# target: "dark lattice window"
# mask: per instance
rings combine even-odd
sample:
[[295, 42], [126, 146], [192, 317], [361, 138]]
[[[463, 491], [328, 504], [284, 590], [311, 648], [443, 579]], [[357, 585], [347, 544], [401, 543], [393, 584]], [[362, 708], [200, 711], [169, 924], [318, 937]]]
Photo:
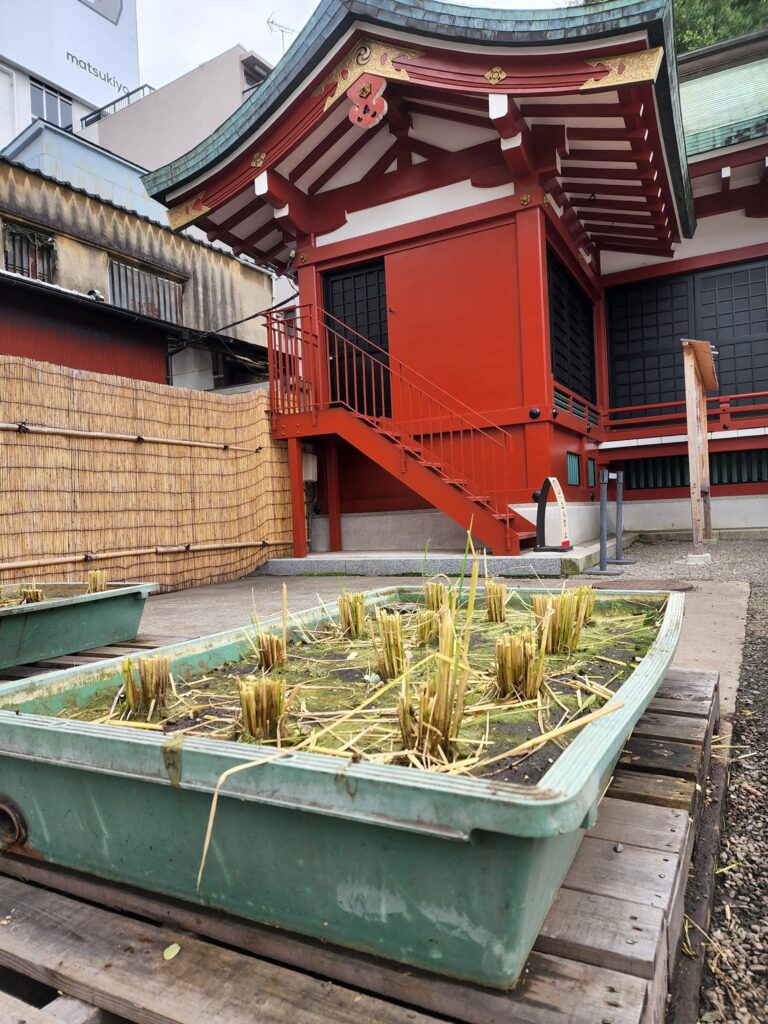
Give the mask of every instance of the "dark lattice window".
[[595, 379], [594, 311], [591, 301], [556, 256], [548, 249], [548, 274], [550, 337], [552, 368], [554, 380], [591, 402], [595, 401], [596, 388]]
[[54, 277], [55, 261], [55, 243], [52, 235], [37, 231], [24, 225], [4, 221], [2, 231], [5, 269], [35, 279], [51, 283]]
[[607, 290], [607, 317], [611, 396], [611, 406], [617, 407], [685, 401], [681, 338], [693, 338], [711, 342], [719, 352], [716, 360], [721, 394], [745, 394], [768, 390], [768, 261], [762, 260], [650, 280], [638, 285], [617, 287]]
[[[626, 460], [624, 464], [625, 484], [627, 490], [687, 487], [690, 481], [688, 455], [675, 455], [673, 456]], [[716, 452], [710, 452], [710, 479], [712, 484], [720, 485], [768, 482], [768, 449]]]
[[147, 316], [154, 317], [178, 324], [182, 323], [182, 306], [183, 286], [177, 282], [129, 264], [111, 260], [109, 266], [110, 300], [113, 304]]

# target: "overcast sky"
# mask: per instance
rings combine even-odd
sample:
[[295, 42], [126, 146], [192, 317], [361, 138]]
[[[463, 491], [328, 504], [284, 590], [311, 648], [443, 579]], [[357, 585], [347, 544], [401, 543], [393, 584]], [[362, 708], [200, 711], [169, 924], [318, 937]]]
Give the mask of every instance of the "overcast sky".
[[[269, 17], [295, 30], [301, 28], [317, 5], [318, 0], [137, 0], [140, 70], [141, 80], [157, 88], [238, 43], [257, 52], [274, 65], [282, 56], [282, 39], [280, 32], [271, 32], [266, 23]], [[468, 6], [488, 6], [507, 9], [564, 6], [569, 0], [462, 0]], [[293, 37], [290, 33], [286, 38], [286, 46]]]

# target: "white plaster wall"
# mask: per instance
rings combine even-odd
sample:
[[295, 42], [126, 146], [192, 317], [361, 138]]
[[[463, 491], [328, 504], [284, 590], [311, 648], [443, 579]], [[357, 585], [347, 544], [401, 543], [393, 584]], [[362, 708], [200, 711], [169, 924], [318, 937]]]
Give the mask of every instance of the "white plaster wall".
[[[360, 513], [349, 513], [341, 515], [342, 545], [344, 551], [422, 551], [428, 542], [430, 551], [457, 551], [465, 549], [466, 533], [462, 528], [438, 510], [425, 509], [421, 510]], [[314, 552], [324, 552], [329, 550], [328, 516], [313, 516], [310, 523], [310, 550]]]
[[[599, 535], [599, 502], [578, 503], [566, 502], [571, 544], [579, 544], [595, 540]], [[547, 505], [545, 524], [547, 545], [558, 544], [562, 541], [559, 509], [555, 502], [550, 500]], [[513, 506], [515, 510], [525, 517], [529, 522], [536, 524], [537, 506], [533, 503]]]
[[467, 180], [347, 214], [347, 223], [332, 232], [316, 237], [318, 246], [358, 237], [415, 221], [485, 203], [514, 195], [514, 184], [510, 183], [490, 188], [480, 188], [474, 186]]
[[[624, 502], [624, 530], [634, 532], [644, 532], [682, 530], [691, 531], [691, 507], [689, 499], [657, 499], [653, 500], [635, 500]], [[768, 528], [768, 495], [747, 495], [749, 496], [715, 497], [711, 498], [712, 524], [714, 530], [761, 528]], [[609, 531], [613, 525], [614, 508], [609, 506]]]

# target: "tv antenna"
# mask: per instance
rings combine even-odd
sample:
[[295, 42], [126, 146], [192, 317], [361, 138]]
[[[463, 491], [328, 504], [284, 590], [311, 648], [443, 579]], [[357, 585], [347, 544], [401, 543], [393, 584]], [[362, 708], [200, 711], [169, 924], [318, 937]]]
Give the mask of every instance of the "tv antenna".
[[273, 14], [270, 15], [266, 23], [271, 32], [279, 32], [281, 35], [283, 55], [285, 53], [286, 45], [286, 34], [295, 35], [297, 31], [290, 27], [284, 25], [276, 21]]

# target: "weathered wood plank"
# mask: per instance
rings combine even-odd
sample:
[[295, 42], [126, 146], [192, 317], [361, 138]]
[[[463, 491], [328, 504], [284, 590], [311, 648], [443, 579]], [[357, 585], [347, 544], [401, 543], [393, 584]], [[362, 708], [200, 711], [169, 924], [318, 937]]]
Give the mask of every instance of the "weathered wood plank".
[[[0, 878], [0, 906], [12, 909], [12, 921], [0, 931], [0, 963], [72, 995], [141, 1024], [201, 1024], [217, 1020], [233, 1024], [285, 1024], [286, 1020], [298, 1024], [355, 1024], [364, 1019], [390, 1024], [428, 1024], [429, 1019], [420, 1013], [202, 941], [189, 934], [132, 919], [5, 877]], [[166, 962], [162, 951], [176, 941], [182, 946], [180, 954]]]
[[115, 657], [120, 657], [135, 653], [138, 648], [127, 643], [119, 645], [106, 645], [85, 650], [79, 653], [84, 656], [92, 656], [105, 659]]
[[652, 740], [632, 735], [618, 759], [621, 768], [658, 774], [664, 774], [695, 781], [699, 779], [702, 763], [701, 748], [697, 746], [669, 741]]
[[563, 883], [566, 888], [625, 900], [633, 903], [660, 908], [667, 917], [670, 911], [679, 858], [674, 854], [614, 843], [586, 835]]
[[[546, 1008], [551, 1004], [553, 1016], [547, 1017], [541, 1008], [531, 1007], [521, 997], [521, 989], [506, 993], [471, 986], [274, 929], [267, 928], [214, 912], [40, 863], [7, 856], [0, 858], [0, 873], [67, 891], [76, 897], [196, 932], [259, 956], [264, 956], [398, 1001], [472, 1024], [555, 1024], [591, 1024], [604, 1018], [614, 1024], [633, 1021], [645, 997], [641, 989], [628, 984], [629, 978], [609, 969], [584, 965], [553, 956], [531, 957], [527, 966], [528, 1000], [542, 998]], [[564, 1009], [557, 994], [561, 985], [570, 993], [581, 983], [591, 996], [582, 1007], [580, 996], [573, 1007]], [[623, 976], [623, 1006], [612, 1006], [615, 994], [610, 991]], [[641, 908], [650, 917], [661, 912], [654, 908]]]
[[677, 808], [647, 804], [640, 810], [635, 802], [607, 797], [601, 802], [597, 824], [589, 831], [589, 836], [609, 841], [683, 855], [687, 845], [690, 820], [686, 811]]
[[710, 718], [711, 705], [705, 701], [684, 700], [675, 698], [664, 698], [656, 696], [648, 705], [648, 712], [656, 714], [672, 714], [679, 717], [689, 717], [706, 721]]
[[658, 971], [666, 972], [666, 948], [664, 915], [661, 909], [614, 898], [561, 888], [543, 926], [535, 945], [535, 950], [623, 972], [647, 979], [654, 979]]
[[607, 792], [607, 796], [614, 798], [661, 806], [681, 808], [690, 813], [693, 807], [696, 794], [695, 783], [691, 781], [667, 776], [646, 774], [641, 772], [617, 769], [614, 773], [613, 780]]
[[714, 693], [718, 685], [719, 675], [716, 671], [700, 671], [677, 669], [669, 669], [655, 696], [659, 698], [711, 702]]
[[707, 718], [694, 718], [669, 714], [661, 714], [648, 711], [638, 721], [632, 733], [633, 737], [642, 737], [659, 740], [670, 740], [692, 744], [703, 745], [707, 734], [708, 722]]

